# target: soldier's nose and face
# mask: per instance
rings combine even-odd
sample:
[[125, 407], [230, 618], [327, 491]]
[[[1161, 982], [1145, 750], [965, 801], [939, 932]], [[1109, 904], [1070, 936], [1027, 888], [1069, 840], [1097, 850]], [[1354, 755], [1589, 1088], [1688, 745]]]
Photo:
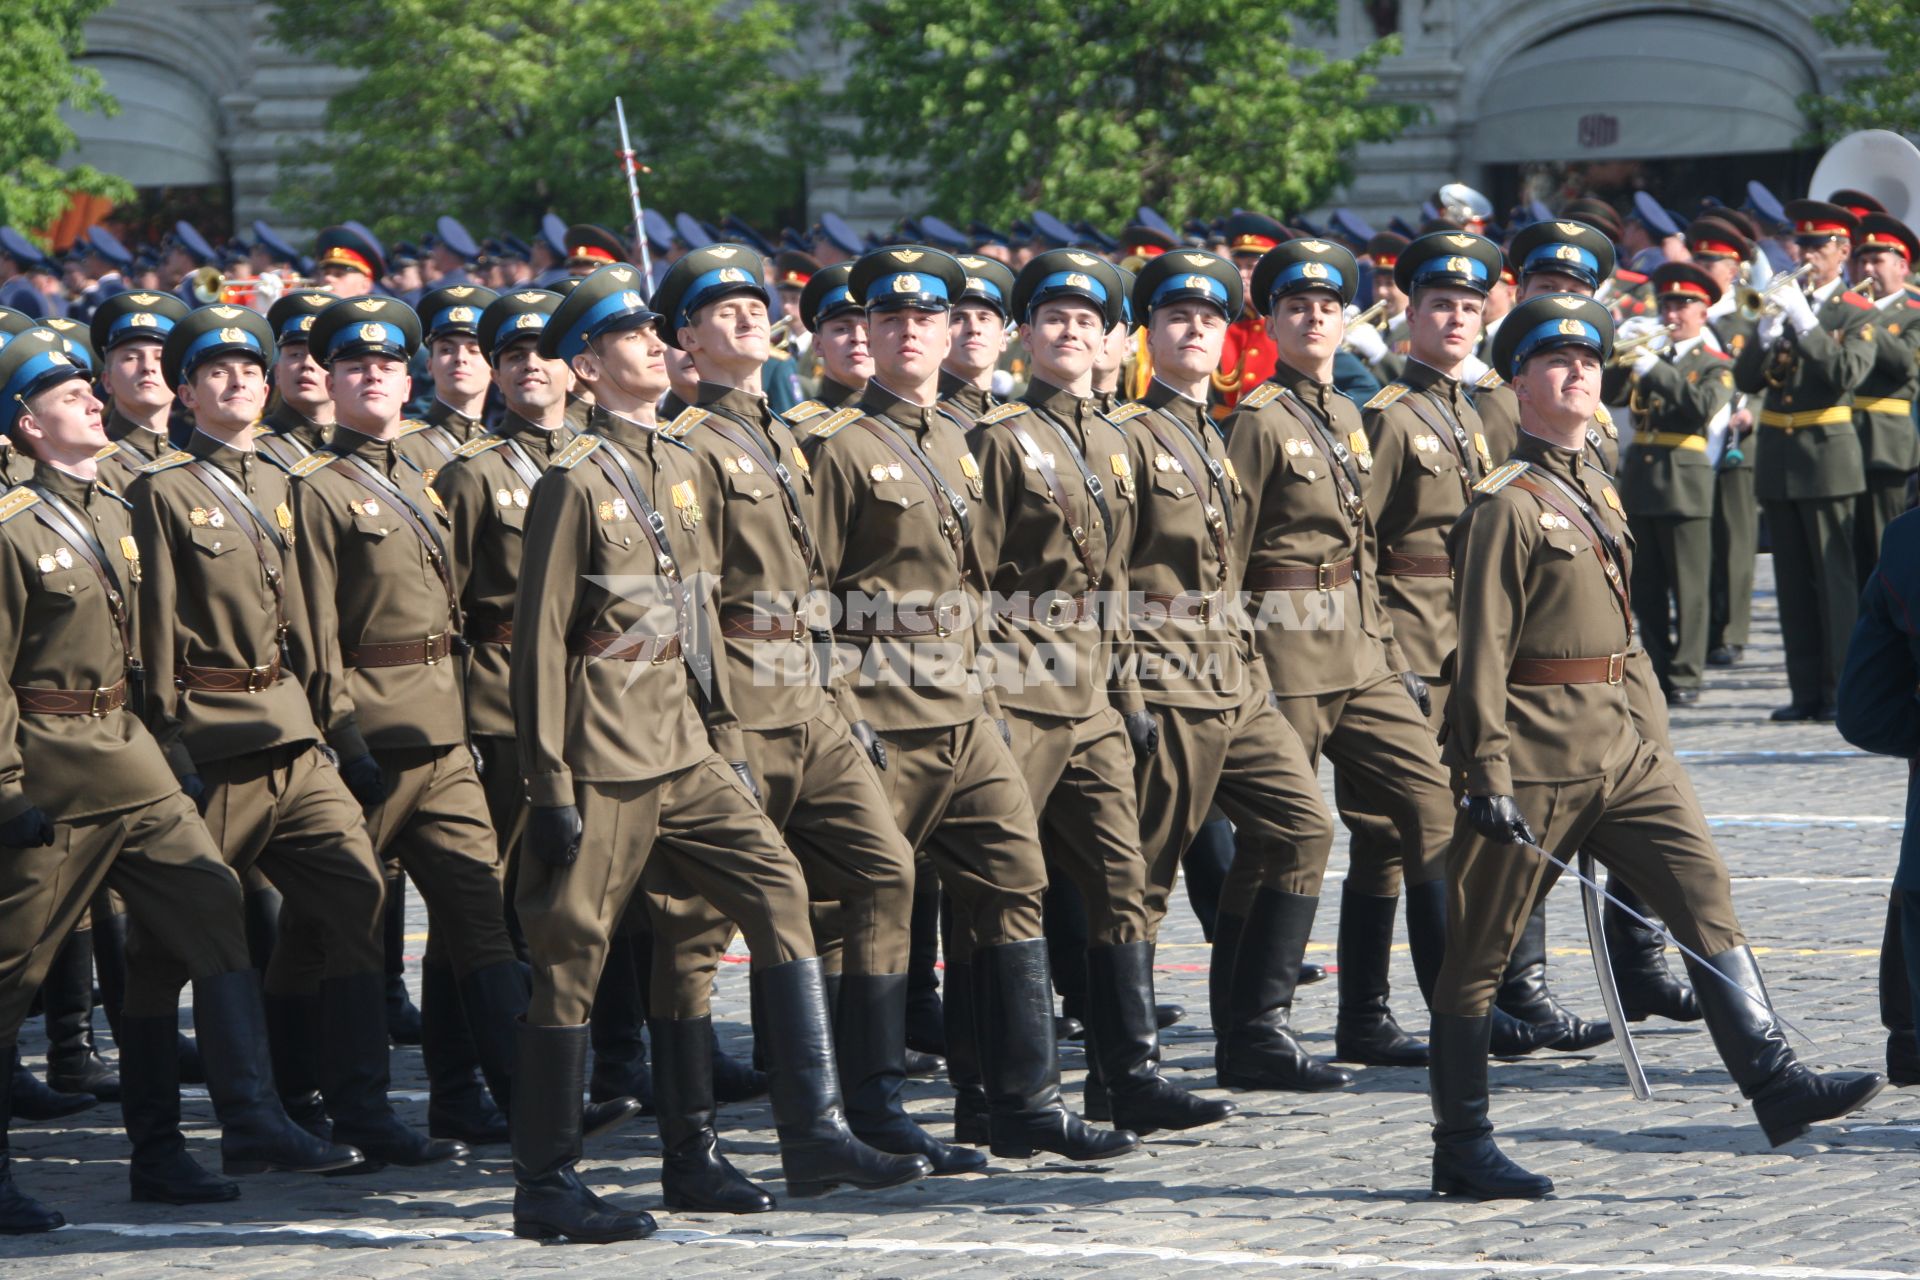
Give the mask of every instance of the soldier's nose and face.
[[404, 362], [385, 355], [369, 355], [336, 360], [329, 370], [329, 386], [338, 417], [347, 426], [363, 430], [377, 430], [397, 420], [401, 415], [407, 391], [407, 368]]
[[1167, 370], [1185, 382], [1209, 375], [1218, 368], [1227, 325], [1225, 315], [1217, 308], [1202, 302], [1186, 301], [1155, 308], [1150, 317], [1148, 332], [1149, 351], [1154, 368]]
[[1837, 277], [1849, 257], [1850, 241], [1847, 237], [1833, 236], [1817, 242], [1802, 241], [1803, 258], [1813, 264], [1812, 284], [1817, 287], [1830, 282]]
[[514, 342], [497, 356], [495, 381], [509, 407], [525, 416], [534, 416], [563, 399], [570, 374], [564, 362], [542, 358], [538, 353], [536, 339], [528, 338]]
[[1330, 359], [1337, 350], [1345, 334], [1344, 305], [1339, 295], [1313, 288], [1305, 292], [1288, 296], [1276, 304], [1268, 319], [1268, 330], [1283, 358], [1297, 367]]
[[1572, 276], [1549, 271], [1538, 271], [1526, 277], [1519, 293], [1519, 301], [1524, 302], [1536, 297], [1554, 294], [1573, 294], [1590, 297], [1595, 290], [1582, 281]]
[[712, 361], [717, 368], [728, 370], [757, 368], [769, 359], [770, 320], [764, 299], [741, 295], [723, 298], [703, 308], [681, 332], [682, 347], [700, 356], [702, 362]]
[[1909, 265], [1904, 256], [1889, 249], [1862, 249], [1855, 259], [1862, 281], [1872, 280], [1876, 287], [1875, 297], [1884, 298], [1903, 288]]
[[1076, 378], [1094, 368], [1107, 334], [1104, 316], [1088, 302], [1069, 299], [1043, 303], [1034, 309], [1022, 331], [1022, 338], [1036, 366], [1044, 366], [1053, 374]]
[[331, 263], [320, 266], [318, 273], [322, 287], [340, 297], [356, 297], [370, 294], [373, 287], [373, 280], [364, 273], [339, 263]]
[[1686, 340], [1697, 336], [1706, 322], [1707, 304], [1703, 301], [1671, 297], [1660, 300], [1659, 311], [1661, 322], [1675, 331], [1676, 340]]
[[24, 407], [32, 419], [31, 427], [53, 447], [63, 453], [89, 452], [105, 446], [107, 441], [103, 423], [103, 406], [85, 379], [77, 377], [68, 379], [31, 397]]
[[1471, 354], [1481, 332], [1485, 301], [1479, 294], [1463, 289], [1436, 288], [1420, 290], [1417, 302], [1409, 312], [1409, 337], [1412, 354], [1423, 359], [1436, 357], [1450, 367]]
[[1602, 369], [1598, 355], [1587, 348], [1570, 346], [1555, 349], [1529, 359], [1520, 376], [1527, 385], [1528, 396], [1557, 418], [1582, 422], [1591, 417], [1598, 404]]
[[1004, 320], [997, 311], [985, 306], [961, 306], [953, 312], [952, 348], [948, 362], [949, 366], [969, 377], [976, 376], [995, 366], [1007, 345], [1007, 332]]
[[867, 325], [876, 376], [910, 386], [917, 386], [934, 377], [948, 353], [951, 339], [950, 317], [945, 310], [932, 311], [899, 307], [870, 317]]
[[436, 390], [443, 398], [452, 397], [466, 399], [482, 393], [489, 379], [489, 371], [476, 340], [467, 336], [451, 335], [433, 339], [430, 355], [430, 369]]
[[234, 355], [212, 361], [194, 372], [183, 401], [201, 422], [224, 428], [244, 426], [257, 421], [266, 405], [266, 380], [263, 368], [256, 361]]
[[127, 410], [163, 408], [172, 403], [172, 390], [165, 385], [161, 365], [162, 345], [156, 342], [128, 341], [111, 351], [105, 363], [105, 380], [110, 396]]
[[629, 394], [643, 398], [656, 398], [670, 386], [669, 350], [653, 324], [642, 327], [596, 338], [591, 346], [606, 376]]
[[874, 373], [874, 362], [870, 351], [867, 320], [862, 316], [842, 315], [823, 323], [816, 334], [816, 341], [827, 375], [843, 385], [861, 386]]
[[324, 369], [312, 358], [308, 343], [301, 342], [282, 344], [274, 368], [274, 384], [282, 398], [299, 410], [310, 414], [311, 408], [329, 401]]

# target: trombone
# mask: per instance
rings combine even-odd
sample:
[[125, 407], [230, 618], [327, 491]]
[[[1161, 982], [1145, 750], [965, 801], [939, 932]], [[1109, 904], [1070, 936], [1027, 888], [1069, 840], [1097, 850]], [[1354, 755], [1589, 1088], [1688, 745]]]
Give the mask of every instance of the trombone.
[[1781, 312], [1784, 306], [1779, 296], [1790, 288], [1801, 288], [1813, 269], [1813, 264], [1809, 262], [1800, 265], [1789, 272], [1777, 274], [1770, 279], [1764, 288], [1756, 289], [1750, 286], [1742, 286], [1736, 293], [1739, 314], [1750, 321]]
[[[1361, 326], [1370, 326], [1384, 314], [1387, 306], [1385, 300], [1378, 300], [1364, 311], [1359, 313], [1346, 323], [1345, 329], [1349, 334], [1354, 329]], [[1349, 350], [1347, 340], [1343, 339], [1340, 350]]]

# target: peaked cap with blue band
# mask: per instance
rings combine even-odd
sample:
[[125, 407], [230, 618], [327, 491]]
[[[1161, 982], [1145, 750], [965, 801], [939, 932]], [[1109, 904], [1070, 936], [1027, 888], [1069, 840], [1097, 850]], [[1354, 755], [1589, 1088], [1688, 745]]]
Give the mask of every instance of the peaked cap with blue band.
[[900, 309], [948, 311], [966, 289], [966, 271], [952, 255], [924, 245], [899, 245], [879, 249], [862, 256], [853, 266], [847, 281], [852, 296], [869, 314]]
[[765, 261], [755, 249], [739, 243], [711, 245], [691, 251], [672, 264], [653, 295], [652, 305], [662, 318], [661, 333], [666, 343], [678, 348], [678, 332], [699, 310], [725, 297], [744, 293], [758, 298], [772, 310], [772, 301], [765, 283]]
[[338, 300], [337, 295], [326, 290], [296, 290], [284, 294], [271, 305], [267, 312], [267, 320], [279, 344], [283, 346], [289, 343], [306, 344], [314, 319], [325, 307]]
[[849, 280], [854, 265], [850, 260], [824, 266], [812, 275], [803, 289], [799, 303], [801, 320], [809, 332], [816, 332], [820, 325], [843, 314], [862, 312], [862, 307], [851, 291]]
[[1596, 227], [1578, 220], [1561, 218], [1529, 224], [1513, 238], [1508, 250], [1518, 276], [1523, 282], [1528, 275], [1543, 273], [1564, 275], [1579, 281], [1592, 290], [1615, 271], [1615, 248], [1608, 236]]
[[1123, 322], [1127, 285], [1116, 268], [1101, 257], [1081, 249], [1050, 249], [1032, 258], [1017, 275], [1010, 301], [1010, 317], [1021, 323], [1028, 323], [1037, 307], [1049, 301], [1074, 299], [1087, 303], [1102, 314], [1104, 330]]
[[189, 306], [176, 295], [157, 291], [127, 291], [113, 295], [102, 301], [89, 321], [93, 348], [103, 356], [125, 341], [144, 340], [163, 343], [172, 327], [188, 314]]
[[226, 355], [243, 355], [251, 358], [265, 370], [275, 359], [274, 332], [267, 318], [250, 308], [224, 304], [211, 304], [194, 309], [170, 329], [162, 354], [162, 371], [167, 387], [178, 387], [189, 380], [199, 365]]
[[435, 338], [453, 336], [477, 336], [481, 315], [500, 295], [494, 290], [479, 285], [466, 284], [436, 288], [423, 295], [414, 306], [421, 323], [423, 339], [430, 344]]
[[0, 349], [0, 434], [10, 433], [24, 407], [24, 401], [62, 382], [75, 378], [88, 379], [90, 375], [85, 366], [69, 354], [67, 341], [51, 328], [36, 325], [14, 335]]
[[660, 319], [643, 294], [646, 283], [639, 269], [629, 263], [607, 264], [580, 278], [549, 317], [539, 342], [539, 355], [570, 361], [586, 349], [587, 344], [600, 336], [645, 327]]
[[407, 361], [421, 345], [420, 319], [411, 307], [389, 295], [340, 299], [328, 305], [316, 317], [308, 335], [310, 350], [317, 362], [329, 368], [337, 360], [373, 355], [382, 355]]
[[995, 259], [973, 254], [961, 254], [956, 258], [966, 273], [966, 282], [963, 291], [954, 301], [954, 306], [975, 305], [985, 306], [994, 310], [1004, 319], [1008, 317], [1009, 300], [1015, 283], [1014, 273], [1007, 265]]
[[1504, 268], [1504, 256], [1498, 245], [1486, 237], [1463, 231], [1442, 231], [1419, 236], [1399, 251], [1392, 268], [1395, 285], [1410, 297], [1419, 288], [1443, 286], [1467, 289], [1485, 296]]
[[1315, 289], [1336, 293], [1343, 305], [1352, 303], [1358, 286], [1359, 272], [1357, 261], [1350, 250], [1334, 242], [1313, 237], [1303, 237], [1285, 241], [1264, 253], [1257, 264], [1252, 277], [1250, 301], [1257, 313], [1265, 316], [1280, 297]]
[[1149, 323], [1152, 311], [1159, 307], [1185, 301], [1207, 302], [1219, 308], [1229, 322], [1238, 318], [1244, 306], [1244, 289], [1239, 269], [1227, 258], [1207, 251], [1181, 248], [1159, 255], [1142, 266], [1133, 283], [1131, 298], [1134, 318], [1140, 323]]
[[489, 365], [494, 365], [508, 346], [522, 338], [539, 340], [563, 300], [562, 294], [547, 289], [530, 287], [514, 290], [497, 296], [488, 303], [478, 321], [476, 338]]
[[1510, 380], [1532, 355], [1567, 346], [1588, 348], [1604, 361], [1613, 350], [1614, 323], [1606, 307], [1580, 294], [1549, 294], [1534, 298], [1520, 304], [1507, 314], [1495, 335], [1491, 355], [1491, 365], [1501, 377]]

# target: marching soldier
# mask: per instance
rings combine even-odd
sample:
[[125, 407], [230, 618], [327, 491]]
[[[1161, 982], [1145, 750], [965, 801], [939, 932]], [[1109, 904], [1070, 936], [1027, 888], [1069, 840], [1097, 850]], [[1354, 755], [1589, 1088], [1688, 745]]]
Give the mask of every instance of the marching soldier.
[[813, 337], [811, 349], [816, 398], [797, 405], [784, 416], [797, 426], [856, 400], [873, 372], [866, 319], [848, 287], [852, 262], [831, 264], [811, 276], [800, 297], [800, 319]]
[[1101, 604], [1126, 598], [1126, 553], [1134, 539], [1134, 486], [1120, 486], [1115, 471], [1137, 474], [1130, 438], [1097, 409], [1092, 387], [1101, 354], [1125, 327], [1124, 273], [1091, 254], [1066, 248], [1038, 254], [1023, 267], [1007, 299], [1030, 357], [1031, 376], [1021, 401], [985, 413], [967, 436], [983, 490], [975, 508], [974, 545], [989, 586], [999, 698], [1038, 818], [1050, 871], [1076, 888], [1086, 914], [1085, 965], [1090, 1092], [1104, 1093], [1112, 1122], [1139, 1133], [1212, 1124], [1234, 1113], [1233, 1104], [1195, 1098], [1160, 1077], [1153, 962], [1134, 773], [1135, 758], [1157, 746], [1158, 732], [1131, 673], [1119, 669], [1128, 622], [1123, 612]]
[[174, 403], [172, 389], [165, 386], [159, 358], [168, 332], [187, 312], [187, 305], [170, 293], [128, 292], [111, 296], [96, 310], [90, 324], [91, 344], [102, 360], [98, 376], [112, 403], [106, 427], [112, 445], [104, 456], [109, 462], [109, 479], [119, 481], [122, 488], [131, 478], [133, 468], [171, 450], [167, 428]]
[[[470, 283], [458, 283], [429, 290], [416, 306], [425, 340], [435, 400], [423, 416], [428, 435], [451, 461], [459, 446], [485, 434], [484, 416], [489, 388], [493, 385], [490, 360], [475, 337], [480, 317], [499, 296], [493, 290]], [[540, 296], [546, 290], [526, 290]]]
[[[316, 1072], [322, 1098], [301, 1098], [295, 1115], [313, 1129], [332, 1116], [332, 1136], [384, 1164], [421, 1165], [465, 1156], [464, 1143], [432, 1140], [403, 1124], [391, 1110], [379, 924], [385, 887], [357, 807], [320, 745], [319, 731], [285, 654], [312, 650], [293, 552], [293, 520], [287, 476], [254, 452], [252, 436], [266, 397], [264, 372], [272, 360], [273, 331], [255, 311], [216, 305], [198, 308], [170, 330], [161, 368], [197, 422], [188, 446], [142, 466], [129, 494], [142, 560], [139, 639], [148, 686], [148, 721], [182, 788], [199, 804], [223, 858], [241, 875], [257, 868], [285, 896], [287, 908], [323, 934], [324, 962], [305, 973], [279, 948], [266, 975], [269, 1042], [277, 1062]], [[134, 1180], [143, 1197], [179, 1204], [234, 1197], [238, 1189], [209, 1179], [169, 1181], [162, 1152], [179, 1148], [176, 1019], [124, 1015], [115, 1039], [142, 1070], [129, 1071], [123, 1105], [135, 1143]], [[185, 973], [164, 962], [134, 968], [128, 1002], [152, 987], [176, 994]]]
[[1740, 390], [1764, 397], [1757, 443], [1755, 486], [1767, 518], [1773, 549], [1791, 703], [1772, 712], [1775, 722], [1832, 719], [1834, 690], [1857, 609], [1855, 511], [1866, 484], [1861, 439], [1854, 426], [1853, 392], [1874, 366], [1873, 304], [1848, 289], [1841, 271], [1860, 226], [1845, 208], [1802, 199], [1788, 204], [1803, 262], [1811, 264], [1810, 292], [1790, 284], [1771, 291], [1754, 338], [1735, 359], [1734, 380]]
[[951, 350], [942, 364], [940, 391], [942, 407], [969, 429], [985, 414], [1002, 403], [994, 388], [994, 377], [1009, 343], [1008, 298], [1014, 286], [1014, 273], [997, 260], [976, 255], [961, 255], [957, 259], [966, 273], [966, 286], [953, 308], [954, 335]]
[[819, 514], [816, 538], [845, 660], [856, 664], [854, 706], [879, 732], [889, 759], [884, 781], [900, 828], [916, 853], [924, 849], [938, 871], [955, 916], [946, 959], [945, 1006], [950, 1077], [956, 1088], [955, 1138], [1008, 1158], [1046, 1150], [1075, 1159], [1105, 1159], [1137, 1148], [1133, 1132], [1094, 1130], [1063, 1107], [1041, 903], [1046, 877], [1030, 796], [1008, 747], [1011, 737], [996, 696], [978, 670], [984, 628], [976, 612], [986, 579], [971, 544], [975, 505], [985, 497], [981, 469], [958, 425], [937, 408], [939, 365], [950, 345], [949, 307], [967, 286], [959, 262], [938, 250], [897, 246], [860, 258], [848, 282], [872, 329], [875, 375], [859, 402], [818, 421], [806, 434]]
[[267, 311], [267, 322], [279, 345], [271, 373], [274, 397], [254, 444], [285, 471], [324, 446], [333, 429], [333, 404], [327, 388], [326, 371], [313, 356], [307, 338], [314, 319], [336, 296], [321, 290], [298, 290], [280, 296]]
[[[514, 612], [511, 697], [530, 806], [517, 896], [536, 979], [533, 1001], [517, 1031], [522, 1088], [514, 1111], [515, 1231], [532, 1238], [603, 1242], [650, 1234], [651, 1217], [618, 1209], [587, 1190], [575, 1170], [583, 1136], [580, 1109], [593, 991], [613, 933], [654, 856], [738, 922], [750, 941], [771, 1072], [771, 1092], [790, 1195], [810, 1196], [837, 1184], [884, 1188], [928, 1174], [924, 1158], [883, 1155], [855, 1139], [844, 1123], [823, 979], [807, 925], [807, 894], [802, 872], [755, 800], [742, 734], [717, 711], [734, 705], [725, 666], [708, 651], [686, 653], [689, 637], [714, 634], [712, 602], [692, 599], [687, 578], [721, 569], [703, 560], [699, 530], [710, 501], [687, 448], [656, 431], [655, 404], [667, 388], [663, 347], [637, 268], [613, 263], [589, 275], [554, 312], [540, 344], [544, 357], [566, 359], [595, 395], [591, 430], [560, 455], [531, 498]], [[711, 742], [701, 705], [716, 725]]]
[[1544, 1197], [1553, 1183], [1514, 1164], [1495, 1145], [1488, 1116], [1488, 1012], [1508, 956], [1533, 904], [1552, 886], [1556, 870], [1540, 851], [1565, 859], [1584, 848], [1629, 875], [1704, 966], [1688, 960], [1715, 1045], [1774, 1146], [1862, 1105], [1886, 1083], [1874, 1073], [1813, 1074], [1792, 1053], [1730, 902], [1727, 875], [1690, 787], [1665, 745], [1643, 736], [1621, 680], [1631, 630], [1631, 546], [1618, 494], [1584, 452], [1614, 327], [1605, 308], [1587, 297], [1550, 295], [1523, 302], [1505, 321], [1493, 347], [1494, 367], [1517, 392], [1523, 433], [1513, 459], [1485, 478], [1450, 540], [1458, 590], [1459, 658], [1448, 706], [1445, 755], [1463, 806], [1448, 864], [1450, 939], [1433, 1001], [1431, 1093], [1434, 1116], [1433, 1189], [1482, 1199]]
[[340, 298], [356, 298], [373, 294], [387, 271], [387, 262], [379, 245], [351, 227], [334, 226], [321, 229], [316, 238], [314, 273], [324, 290]]
[[[0, 432], [0, 484], [7, 489], [24, 482], [31, 474], [34, 465], [32, 457], [16, 448], [10, 435]], [[7, 307], [0, 307], [0, 346], [4, 346], [10, 338], [35, 326], [35, 321], [24, 313]]]
[[1861, 214], [1859, 242], [1853, 248], [1853, 268], [1862, 296], [1868, 296], [1881, 316], [1871, 324], [1875, 353], [1873, 365], [1854, 393], [1855, 424], [1861, 436], [1867, 487], [1856, 508], [1856, 546], [1860, 580], [1863, 584], [1878, 560], [1881, 541], [1888, 523], [1907, 508], [1909, 480], [1920, 467], [1920, 433], [1916, 433], [1913, 410], [1920, 389], [1920, 292], [1907, 282], [1913, 260], [1920, 251], [1920, 241], [1905, 224], [1883, 212]]
[[1632, 585], [1640, 631], [1666, 699], [1677, 706], [1698, 702], [1707, 650], [1714, 469], [1708, 452], [1714, 435], [1725, 430], [1733, 395], [1732, 358], [1708, 344], [1706, 310], [1720, 298], [1720, 286], [1702, 269], [1689, 263], [1666, 263], [1652, 273], [1660, 319], [1671, 336], [1662, 349], [1648, 342], [1633, 362], [1630, 400], [1635, 434], [1621, 466], [1619, 490], [1638, 551]]
[[[7, 679], [0, 686], [0, 784], [0, 889], [11, 906], [0, 936], [6, 979], [0, 986], [0, 1051], [10, 1061], [19, 1027], [57, 949], [103, 884], [122, 892], [138, 922], [134, 938], [144, 965], [185, 973], [193, 982], [196, 1017], [228, 1174], [281, 1169], [320, 1172], [361, 1164], [360, 1152], [313, 1137], [289, 1121], [271, 1090], [258, 977], [251, 967], [242, 922], [242, 892], [158, 746], [132, 711], [141, 702], [134, 602], [141, 562], [126, 502], [99, 482], [96, 456], [106, 445], [99, 402], [57, 333], [36, 327], [15, 336], [0, 351], [0, 426], [36, 464], [28, 481], [0, 498], [0, 657]], [[178, 1121], [176, 1089], [174, 1110], [132, 1108], [126, 1120], [141, 1154], [132, 1175], [135, 1199], [147, 1188], [217, 1185], [166, 1132]], [[17, 1189], [8, 1169], [4, 1139], [10, 1094], [0, 1089], [0, 1232], [46, 1232], [64, 1224], [62, 1216]], [[178, 989], [156, 982], [129, 992], [123, 1019], [173, 1019]], [[136, 1035], [121, 1045], [122, 1071], [134, 1080], [166, 1080], [171, 1062], [143, 1058], [152, 1038]], [[173, 1060], [176, 1041], [167, 1034], [159, 1058]]]

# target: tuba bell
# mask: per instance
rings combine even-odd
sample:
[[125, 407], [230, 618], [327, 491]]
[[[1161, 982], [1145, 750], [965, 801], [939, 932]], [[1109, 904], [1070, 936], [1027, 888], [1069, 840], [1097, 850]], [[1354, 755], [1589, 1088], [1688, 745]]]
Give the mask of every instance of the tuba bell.
[[1844, 136], [1827, 151], [1813, 173], [1808, 189], [1810, 196], [1823, 200], [1839, 189], [1856, 189], [1877, 198], [1892, 216], [1905, 223], [1920, 212], [1920, 148], [1900, 134], [1886, 129], [1867, 129]]

